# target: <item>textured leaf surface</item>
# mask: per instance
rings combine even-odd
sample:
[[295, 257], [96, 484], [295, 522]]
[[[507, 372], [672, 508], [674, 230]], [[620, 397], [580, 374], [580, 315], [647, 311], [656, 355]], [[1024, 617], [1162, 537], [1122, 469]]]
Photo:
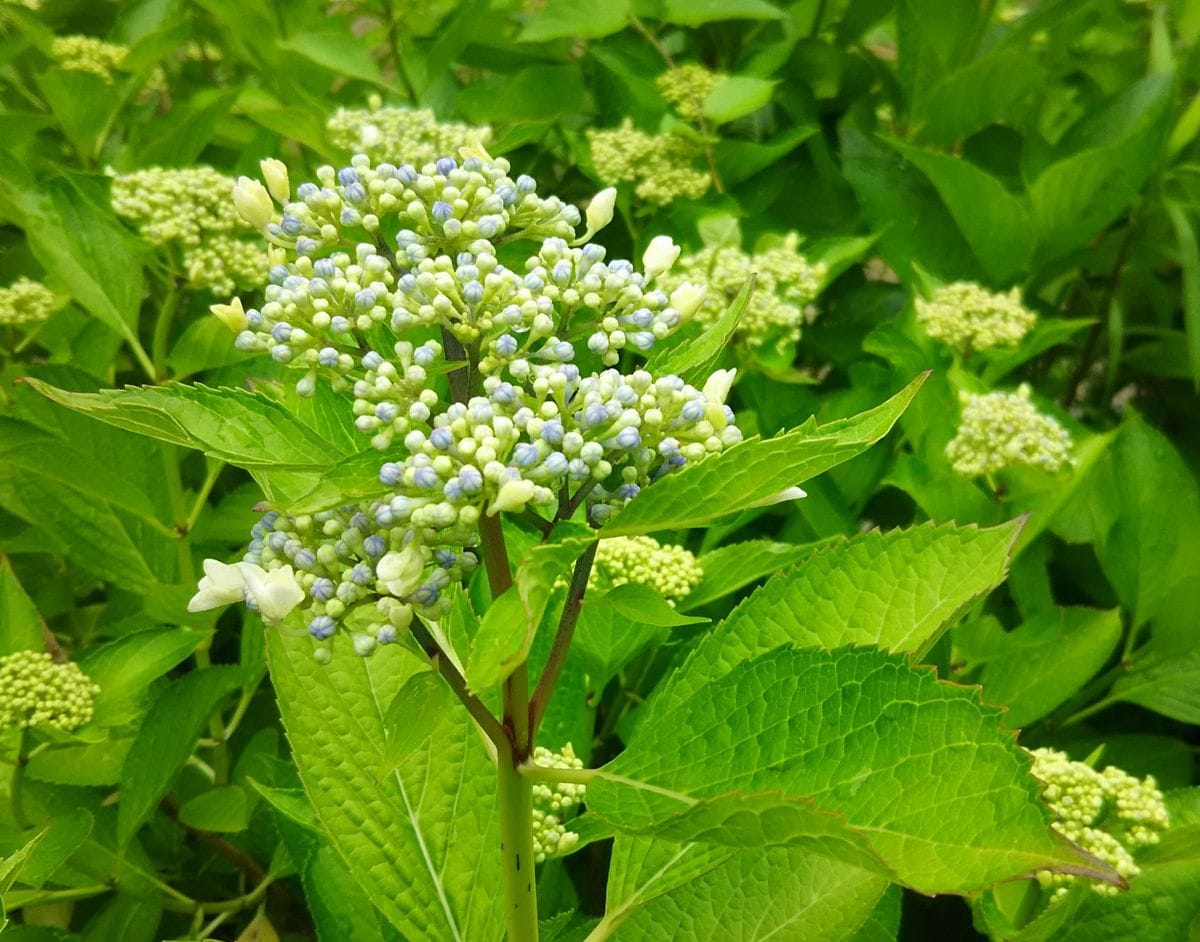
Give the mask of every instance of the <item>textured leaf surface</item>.
[[849, 644], [874, 645], [893, 652], [924, 652], [960, 610], [1003, 580], [1018, 523], [987, 529], [930, 525], [885, 533], [874, 531], [811, 550], [806, 559], [777, 574], [735, 610], [702, 642], [664, 688], [673, 702], [685, 698], [741, 661], [788, 642], [831, 649]]
[[110, 424], [174, 444], [201, 450], [212, 457], [246, 468], [326, 469], [348, 453], [328, 442], [274, 400], [245, 390], [196, 386], [135, 387], [91, 393], [68, 392], [33, 379], [25, 381], [51, 400]]
[[[706, 841], [738, 845], [757, 826], [765, 836], [790, 828], [797, 845], [851, 861], [924, 892], [964, 892], [1040, 869], [1097, 870], [1049, 828], [1049, 812], [1037, 802], [1038, 785], [1029, 773], [1030, 759], [1000, 727], [1002, 711], [981, 705], [975, 691], [939, 682], [932, 671], [910, 668], [905, 659], [871, 649], [843, 649], [831, 652], [785, 646], [742, 664], [686, 701], [654, 712], [628, 750], [604, 767], [588, 793], [589, 810], [623, 829], [650, 832], [677, 824], [711, 798], [727, 812], [727, 824], [702, 831]], [[737, 817], [738, 801], [746, 806], [746, 816]]]
[[918, 391], [924, 379], [923, 375], [880, 406], [851, 418], [818, 425], [811, 423], [772, 439], [750, 439], [706, 460], [691, 464], [643, 489], [604, 530], [604, 536], [634, 535], [663, 529], [699, 526], [771, 499], [773, 496], [859, 454], [886, 434]]
[[306, 791], [329, 840], [377, 908], [411, 942], [485, 942], [499, 938], [501, 910], [495, 906], [495, 893], [500, 881], [493, 771], [478, 734], [461, 706], [446, 712], [428, 745], [405, 758], [393, 773], [387, 769], [384, 715], [401, 686], [421, 665], [397, 647], [386, 647], [368, 660], [340, 651], [327, 667], [314, 662], [309, 640], [272, 632], [269, 637], [270, 667], [284, 723]]
[[763, 540], [757, 540], [731, 544], [702, 554], [697, 561], [704, 573], [702, 581], [678, 606], [683, 610], [690, 610], [729, 594], [757, 580], [810, 555], [812, 551], [811, 545], [800, 545]]

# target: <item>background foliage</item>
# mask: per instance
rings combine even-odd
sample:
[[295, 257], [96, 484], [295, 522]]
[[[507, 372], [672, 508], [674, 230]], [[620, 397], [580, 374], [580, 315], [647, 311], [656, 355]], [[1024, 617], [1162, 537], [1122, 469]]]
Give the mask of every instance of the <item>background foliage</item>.
[[[273, 364], [238, 353], [207, 306], [226, 299], [190, 285], [180, 257], [148, 244], [110, 208], [110, 171], [202, 165], [255, 176], [260, 157], [281, 156], [301, 181], [320, 163], [346, 161], [325, 124], [338, 107], [362, 108], [370, 94], [492, 129], [490, 148], [564, 198], [583, 203], [602, 186], [586, 131], [621, 125], [691, 135], [710, 185], [704, 196], [653, 206], [621, 186], [618, 217], [602, 237], [614, 255], [639, 254], [653, 235], [668, 233], [690, 250], [739, 239], [747, 250], [799, 232], [805, 254], [828, 265], [814, 318], [797, 345], [737, 346], [736, 406], [764, 434], [873, 407], [926, 369], [933, 372], [887, 441], [809, 483], [807, 500], [753, 511], [675, 536], [699, 555], [706, 578], [679, 609], [718, 621], [767, 574], [844, 535], [923, 522], [996, 525], [1027, 514], [1011, 550], [1008, 582], [984, 577], [940, 617], [966, 616], [938, 641], [879, 642], [982, 689], [1028, 746], [1051, 745], [1082, 759], [1103, 743], [1105, 760], [1171, 788], [1177, 831], [1148, 856], [1130, 894], [1079, 898], [1060, 939], [1184, 938], [1200, 916], [1194, 757], [1200, 710], [1200, 498], [1195, 414], [1200, 377], [1198, 4], [1073, 0], [1030, 4], [864, 0], [615, 0], [593, 8], [570, 0], [322, 4], [44, 1], [0, 5], [0, 284], [25, 276], [47, 283], [62, 306], [35, 328], [0, 324], [0, 654], [32, 647], [66, 650], [101, 686], [94, 719], [77, 733], [48, 736], [26, 753], [24, 800], [51, 823], [42, 840], [0, 868], [6, 908], [24, 913], [13, 939], [312, 938], [397, 939], [396, 914], [376, 911], [319, 830], [302, 794], [266, 675], [263, 633], [240, 616], [183, 615], [201, 560], [243, 545], [262, 494], [298, 497], [362, 448], [327, 411], [282, 393]], [[551, 718], [564, 737], [601, 760], [614, 753], [668, 667], [690, 650], [720, 660], [731, 622], [630, 632], [618, 613], [598, 612], [565, 676], [588, 708]], [[958, 423], [958, 395], [1024, 383], [1075, 437], [1072, 467], [1056, 475], [1017, 470], [974, 481], [953, 474], [943, 452]], [[959, 358], [931, 340], [914, 319], [913, 295], [954, 279], [1022, 290], [1041, 322], [1017, 348]], [[243, 413], [209, 411], [199, 388], [171, 414], [143, 405], [166, 445], [48, 402], [24, 376], [73, 392], [184, 380], [278, 392], [278, 409], [248, 395]], [[889, 891], [856, 939], [978, 938], [964, 902]], [[602, 913], [610, 844], [599, 839], [570, 861], [545, 867], [541, 900], [547, 919], [573, 904]], [[654, 84], [670, 63], [697, 62], [730, 77], [705, 98], [702, 119], [683, 123]], [[52, 40], [71, 33], [99, 36], [130, 49], [110, 78], [61, 67]], [[320, 706], [329, 675], [276, 651], [277, 682]], [[696, 908], [669, 892], [618, 938], [648, 938]], [[758, 880], [755, 861], [735, 855], [687, 890], [698, 898], [724, 881]], [[803, 874], [812, 860], [788, 846], [767, 853], [769, 873]], [[334, 733], [350, 707], [331, 705], [304, 719]], [[817, 872], [831, 905], [861, 885]], [[348, 689], [362, 691], [368, 662], [338, 663]], [[0, 814], [0, 852], [24, 845], [14, 821]], [[615, 859], [607, 895], [622, 901], [621, 875], [637, 868]], [[786, 909], [786, 894], [763, 878], [763, 897]], [[721, 938], [722, 925], [694, 923], [697, 937]], [[446, 800], [433, 781], [416, 803]], [[670, 507], [644, 528], [671, 528]], [[803, 605], [756, 595], [756, 605]], [[486, 830], [467, 814], [457, 826]]]

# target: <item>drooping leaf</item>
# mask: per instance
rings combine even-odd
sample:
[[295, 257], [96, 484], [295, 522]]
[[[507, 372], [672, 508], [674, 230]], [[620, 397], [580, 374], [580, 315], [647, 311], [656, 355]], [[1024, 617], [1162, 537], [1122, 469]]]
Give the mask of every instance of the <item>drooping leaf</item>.
[[818, 425], [811, 423], [771, 439], [750, 439], [708, 459], [688, 465], [643, 489], [604, 530], [604, 536], [636, 535], [656, 530], [700, 526], [765, 501], [866, 450], [888, 432], [920, 388], [924, 376], [879, 406], [855, 417]]
[[621, 829], [742, 847], [794, 844], [871, 870], [924, 892], [965, 892], [1043, 869], [1061, 869], [1115, 881], [1115, 873], [1074, 849], [1050, 828], [1050, 812], [1036, 800], [1040, 787], [1029, 771], [1030, 759], [1001, 727], [1002, 711], [982, 705], [973, 691], [938, 681], [931, 670], [909, 668], [906, 659], [870, 649], [818, 650], [785, 646], [745, 662], [685, 700], [658, 706], [627, 750], [600, 770], [588, 791], [588, 810]]

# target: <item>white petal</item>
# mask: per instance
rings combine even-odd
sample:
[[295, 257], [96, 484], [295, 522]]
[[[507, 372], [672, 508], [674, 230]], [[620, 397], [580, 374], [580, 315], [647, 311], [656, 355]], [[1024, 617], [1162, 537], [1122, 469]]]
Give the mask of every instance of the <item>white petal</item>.
[[214, 559], [206, 559], [203, 563], [205, 575], [198, 583], [198, 590], [188, 604], [188, 611], [195, 612], [218, 608], [244, 599], [245, 581], [240, 567], [245, 564], [226, 564]]
[[241, 564], [248, 592], [253, 598], [263, 619], [270, 623], [281, 621], [304, 599], [304, 592], [296, 580], [291, 566], [287, 565], [269, 572], [253, 564]]
[[726, 400], [736, 375], [736, 369], [715, 370], [707, 380], [702, 390], [702, 394], [708, 404], [723, 405]]
[[643, 256], [643, 268], [646, 280], [651, 281], [672, 267], [680, 254], [680, 248], [669, 236], [661, 235], [652, 239]]

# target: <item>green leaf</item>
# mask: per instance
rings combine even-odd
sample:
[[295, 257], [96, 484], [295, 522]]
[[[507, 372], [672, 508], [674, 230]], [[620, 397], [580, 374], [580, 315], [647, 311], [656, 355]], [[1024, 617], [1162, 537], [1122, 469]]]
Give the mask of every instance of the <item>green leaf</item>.
[[1114, 473], [1118, 481], [1136, 482], [1136, 486], [1121, 487], [1117, 493], [1118, 515], [1097, 548], [1102, 568], [1122, 602], [1130, 609], [1135, 627], [1152, 619], [1179, 583], [1200, 571], [1200, 485], [1169, 439], [1132, 411], [1117, 434], [1112, 453]]
[[143, 722], [126, 757], [121, 777], [121, 800], [118, 810], [118, 839], [121, 845], [127, 844], [139, 828], [152, 813], [193, 750], [209, 717], [223, 698], [241, 685], [241, 672], [234, 667], [212, 667], [190, 673], [163, 688]]
[[277, 41], [277, 46], [284, 51], [296, 53], [311, 62], [337, 75], [361, 80], [376, 85], [386, 84], [374, 59], [369, 45], [347, 32], [308, 32], [298, 33]]
[[543, 42], [558, 39], [598, 38], [621, 31], [626, 25], [631, 8], [630, 0], [616, 0], [598, 7], [589, 7], [570, 0], [550, 0], [545, 5], [533, 12], [517, 37], [517, 42]]
[[1042, 613], [1007, 633], [997, 625], [983, 638], [973, 641], [965, 652], [969, 669], [982, 664], [982, 673], [979, 677], [985, 702], [1005, 706], [1008, 711], [1005, 722], [1012, 728], [1020, 728], [1046, 716], [1069, 699], [1106, 664], [1121, 638], [1122, 628], [1119, 609], [1104, 611], [1082, 608], [1056, 608]]
[[589, 598], [582, 607], [572, 644], [572, 657], [577, 651], [586, 672], [589, 685], [596, 690], [602, 690], [607, 683], [638, 656], [641, 652], [661, 644], [669, 634], [667, 629], [652, 627], [636, 622], [610, 605], [596, 605]]
[[734, 76], [728, 77], [712, 89], [705, 99], [703, 106], [704, 115], [715, 127], [752, 113], [770, 103], [777, 82], [750, 76]]
[[597, 599], [585, 601], [584, 605], [607, 605], [635, 623], [658, 627], [677, 627], [709, 622], [709, 618], [683, 615], [671, 606], [659, 593], [649, 587], [636, 583], [627, 583], [613, 588]]
[[643, 489], [604, 530], [605, 537], [641, 534], [658, 530], [700, 526], [769, 500], [785, 490], [861, 453], [886, 434], [915, 395], [924, 379], [923, 375], [882, 405], [849, 419], [841, 419], [818, 426], [812, 422], [771, 439], [750, 439], [707, 459], [686, 466]]
[[44, 643], [41, 618], [36, 608], [18, 581], [8, 558], [0, 555], [0, 656], [20, 651], [34, 650], [39, 651], [43, 649]]
[[562, 539], [534, 546], [518, 564], [512, 587], [492, 602], [484, 614], [469, 652], [466, 675], [472, 691], [482, 692], [499, 685], [527, 658], [556, 582], [597, 538], [593, 533], [559, 524], [564, 535]]
[[267, 636], [270, 668], [285, 727], [305, 789], [327, 836], [355, 879], [376, 906], [405, 937], [487, 942], [500, 937], [502, 913], [495, 905], [495, 888], [500, 882], [494, 771], [479, 735], [461, 705], [448, 710], [426, 746], [389, 773], [385, 763], [387, 707], [408, 677], [423, 666], [396, 646], [387, 646], [366, 660], [340, 650], [328, 666], [314, 661], [310, 639], [272, 632]]
[[933, 185], [988, 275], [997, 282], [1008, 282], [1027, 269], [1033, 249], [1030, 214], [1022, 200], [1008, 192], [1002, 183], [990, 174], [964, 159], [922, 150], [897, 140], [885, 139], [887, 143], [920, 169]]
[[[143, 131], [145, 135], [136, 148], [138, 166], [185, 166], [195, 163], [227, 117], [240, 92], [240, 88], [222, 89], [203, 88], [187, 101], [173, 103], [167, 114], [144, 126]], [[221, 325], [227, 348], [233, 349], [228, 329]]]
[[1161, 650], [1153, 643], [1138, 651], [1127, 668], [1128, 672], [1121, 675], [1108, 693], [1106, 700], [1134, 703], [1185, 723], [1200, 724], [1200, 649], [1181, 653], [1174, 650]]
[[237, 785], [225, 785], [202, 792], [187, 801], [179, 808], [179, 819], [188, 826], [202, 831], [222, 833], [234, 833], [242, 831], [248, 827], [252, 810], [245, 790]]
[[1175, 232], [1179, 253], [1180, 266], [1182, 271], [1184, 324], [1187, 341], [1187, 348], [1194, 388], [1200, 391], [1200, 252], [1195, 231], [1188, 219], [1187, 212], [1177, 203], [1164, 199], [1164, 206]]
[[388, 707], [384, 720], [387, 741], [384, 752], [384, 767], [391, 772], [427, 743], [444, 715], [453, 707], [454, 695], [436, 671], [427, 670], [413, 674], [398, 691]]
[[678, 671], [668, 679], [662, 696], [675, 703], [692, 695], [736, 665], [786, 642], [832, 649], [848, 644], [871, 645], [893, 652], [925, 653], [958, 614], [1004, 580], [1019, 523], [987, 529], [927, 524], [916, 528], [887, 532], [872, 531], [812, 549], [806, 559], [777, 574], [739, 606], [712, 632], [706, 635]]
[[101, 688], [94, 701], [94, 715], [91, 723], [100, 727], [121, 725], [136, 717], [151, 683], [188, 657], [211, 633], [188, 628], [154, 629], [134, 633], [87, 652], [79, 660], [80, 666]]
[[21, 856], [21, 862], [15, 873], [17, 880], [26, 886], [36, 889], [42, 887], [85, 841], [91, 833], [93, 825], [93, 816], [85, 807], [63, 808], [55, 814], [28, 853]]
[[761, 142], [738, 139], [723, 139], [714, 144], [713, 149], [720, 177], [727, 187], [736, 186], [780, 160], [817, 132], [819, 128], [815, 125], [802, 124], [788, 128], [773, 139]]
[[777, 847], [733, 853], [695, 845], [637, 842], [648, 850], [646, 854], [618, 835], [609, 877], [606, 920], [621, 925], [615, 937], [624, 942], [651, 942], [678, 937], [682, 926], [688, 939], [776, 939], [788, 942], [823, 942], [834, 939], [855, 939], [854, 932], [874, 910], [888, 886], [887, 880], [844, 863], [795, 847]]
[[600, 770], [588, 790], [588, 810], [621, 829], [736, 846], [795, 845], [851, 863], [926, 893], [967, 892], [1044, 869], [1084, 873], [1116, 883], [1117, 875], [1077, 851], [1050, 828], [1050, 814], [1037, 800], [1039, 785], [1029, 772], [1030, 758], [1001, 727], [1002, 711], [980, 704], [976, 692], [939, 681], [931, 670], [910, 668], [906, 659], [871, 649], [841, 649], [832, 652], [784, 646], [739, 665], [692, 696], [648, 715], [630, 748]]
[[1147, 76], [1115, 99], [1108, 109], [1088, 116], [1092, 134], [1082, 149], [1044, 169], [1028, 188], [1038, 237], [1038, 256], [1044, 261], [1051, 261], [1087, 243], [1122, 213], [1135, 198], [1155, 165], [1155, 158], [1163, 148], [1168, 127], [1174, 83], [1170, 73]]
[[659, 18], [666, 22], [687, 26], [697, 26], [716, 21], [745, 19], [758, 20], [783, 19], [786, 13], [766, 0], [663, 0]]
[[672, 373], [695, 385], [702, 387], [733, 335], [755, 289], [756, 276], [752, 273], [731, 304], [722, 315], [698, 336], [667, 350], [664, 355], [652, 361], [651, 369], [656, 375]]
[[323, 439], [279, 404], [265, 396], [240, 389], [177, 385], [158, 387], [128, 387], [122, 390], [104, 390], [96, 394], [68, 392], [32, 378], [25, 381], [50, 400], [113, 425], [174, 444], [204, 451], [208, 456], [245, 468], [326, 469], [347, 455], [344, 451]]
[[692, 610], [723, 597], [807, 556], [812, 552], [812, 546], [776, 542], [769, 540], [752, 540], [723, 546], [702, 554], [697, 561], [704, 574], [700, 584], [678, 604], [683, 611]]

